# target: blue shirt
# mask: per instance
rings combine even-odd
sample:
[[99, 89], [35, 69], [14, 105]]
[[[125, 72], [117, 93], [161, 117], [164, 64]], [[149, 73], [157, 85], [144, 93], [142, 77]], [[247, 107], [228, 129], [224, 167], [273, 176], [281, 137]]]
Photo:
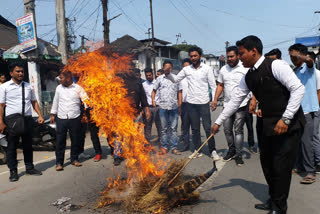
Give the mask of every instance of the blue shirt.
[[304, 113], [317, 112], [319, 109], [319, 105], [317, 95], [317, 91], [315, 73], [315, 67], [309, 68], [305, 62], [299, 69], [298, 67], [296, 74], [298, 78], [305, 87], [305, 92], [301, 105]]

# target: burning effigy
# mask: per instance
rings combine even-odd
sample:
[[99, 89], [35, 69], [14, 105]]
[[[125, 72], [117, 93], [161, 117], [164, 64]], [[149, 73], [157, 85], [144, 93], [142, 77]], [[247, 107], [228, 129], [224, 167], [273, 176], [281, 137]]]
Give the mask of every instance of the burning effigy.
[[98, 207], [102, 207], [109, 206], [113, 204], [124, 204], [127, 212], [152, 213], [157, 213], [166, 211], [177, 205], [189, 201], [196, 201], [199, 197], [199, 193], [195, 192], [196, 188], [204, 182], [216, 169], [214, 168], [205, 174], [197, 177], [188, 181], [184, 181], [182, 171], [186, 164], [186, 160], [177, 160], [173, 161], [169, 164], [169, 160], [163, 156], [155, 155], [152, 153], [153, 149], [146, 140], [143, 133], [143, 124], [135, 121], [135, 110], [132, 106], [131, 100], [127, 98], [127, 90], [125, 89], [123, 79], [118, 76], [119, 72], [130, 72], [130, 65], [132, 60], [130, 56], [122, 55], [105, 48], [100, 49], [89, 51], [76, 55], [70, 59], [64, 69], [66, 71], [70, 71], [80, 77], [79, 78], [78, 84], [84, 88], [89, 98], [87, 105], [91, 108], [90, 114], [91, 118], [100, 128], [99, 134], [108, 138], [109, 143], [113, 144], [115, 139], [121, 143], [122, 151], [121, 155], [126, 160], [125, 163], [127, 171], [125, 177], [118, 176], [114, 178], [108, 178], [108, 188], [103, 192], [99, 202]]

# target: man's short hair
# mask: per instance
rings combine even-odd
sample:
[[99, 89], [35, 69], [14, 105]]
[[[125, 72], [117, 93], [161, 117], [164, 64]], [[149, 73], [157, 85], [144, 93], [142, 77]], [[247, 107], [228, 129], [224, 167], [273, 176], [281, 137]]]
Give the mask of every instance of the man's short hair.
[[136, 68], [134, 68], [133, 71], [135, 74], [140, 74], [141, 73], [140, 69]]
[[264, 55], [266, 57], [273, 56], [271, 55], [276, 55], [276, 56], [277, 59], [281, 59], [282, 54], [280, 50], [278, 48], [274, 48], [276, 49], [273, 49]]
[[231, 46], [227, 48], [226, 51], [228, 53], [232, 51], [234, 51], [237, 56], [239, 52], [238, 49], [238, 47], [236, 46]]
[[61, 74], [62, 75], [66, 78], [70, 78], [68, 77], [72, 78], [72, 72], [70, 71], [62, 71]]
[[186, 63], [192, 64], [191, 60], [189, 59], [191, 58], [185, 58], [182, 62], [182, 66], [185, 62]]
[[263, 45], [261, 41], [258, 37], [253, 35], [250, 35], [236, 42], [236, 44], [238, 47], [242, 46], [249, 51], [253, 49], [254, 48], [256, 48], [259, 54], [262, 54], [263, 49]]
[[9, 71], [12, 72], [13, 72], [14, 68], [16, 67], [20, 67], [24, 68], [24, 64], [20, 62], [15, 62], [10, 64], [9, 65]]
[[289, 52], [293, 50], [295, 50], [303, 54], [303, 55], [307, 55], [308, 51], [307, 47], [301, 44], [302, 43], [296, 43], [298, 44], [291, 45], [288, 50]]
[[192, 47], [191, 46], [188, 50], [189, 56], [190, 54], [190, 53], [195, 51], [198, 52], [199, 55], [202, 56], [203, 52], [201, 48], [196, 46]]
[[145, 74], [148, 73], [152, 73], [153, 75], [153, 72], [151, 68], [147, 68], [144, 70]]
[[164, 74], [164, 70], [163, 69], [160, 69], [156, 71], [158, 72], [156, 73], [160, 72], [158, 73]]
[[[308, 52], [307, 55], [309, 55], [313, 60], [314, 62], [316, 59], [316, 54], [312, 51]], [[0, 76], [1, 76], [1, 75], [0, 74]]]
[[165, 64], [170, 64], [173, 68], [173, 65], [171, 61], [164, 61], [163, 66], [163, 68]]

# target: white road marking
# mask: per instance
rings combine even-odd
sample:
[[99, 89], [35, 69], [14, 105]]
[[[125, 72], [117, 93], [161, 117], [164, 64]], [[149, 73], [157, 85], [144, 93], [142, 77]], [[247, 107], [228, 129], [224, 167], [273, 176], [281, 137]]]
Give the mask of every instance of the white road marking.
[[[47, 158], [43, 160], [38, 161], [33, 163], [35, 165], [41, 163], [50, 161], [56, 159], [56, 157], [54, 156]], [[7, 171], [2, 172], [1, 171], [0, 176], [6, 174], [10, 172], [9, 170]], [[22, 167], [18, 167], [18, 170], [23, 169], [25, 169], [25, 166], [20, 166]], [[65, 155], [71, 154], [70, 153], [71, 151], [69, 150], [67, 151], [66, 151]], [[84, 149], [90, 148], [93, 146], [91, 145], [89, 146], [84, 147]]]

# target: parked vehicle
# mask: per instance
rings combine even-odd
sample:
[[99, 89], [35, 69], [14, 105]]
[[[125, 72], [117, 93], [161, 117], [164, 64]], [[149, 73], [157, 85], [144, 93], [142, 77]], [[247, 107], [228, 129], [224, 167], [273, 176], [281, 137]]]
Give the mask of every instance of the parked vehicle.
[[[53, 151], [55, 150], [56, 142], [56, 133], [55, 126], [50, 124], [50, 116], [46, 117], [45, 116], [45, 120], [43, 124], [38, 124], [38, 118], [33, 118], [35, 122], [34, 125], [32, 137], [32, 142], [33, 150], [38, 151]], [[7, 144], [5, 137], [0, 139], [0, 164], [5, 164], [6, 162], [6, 152]], [[21, 141], [17, 147], [22, 148], [22, 142]]]

